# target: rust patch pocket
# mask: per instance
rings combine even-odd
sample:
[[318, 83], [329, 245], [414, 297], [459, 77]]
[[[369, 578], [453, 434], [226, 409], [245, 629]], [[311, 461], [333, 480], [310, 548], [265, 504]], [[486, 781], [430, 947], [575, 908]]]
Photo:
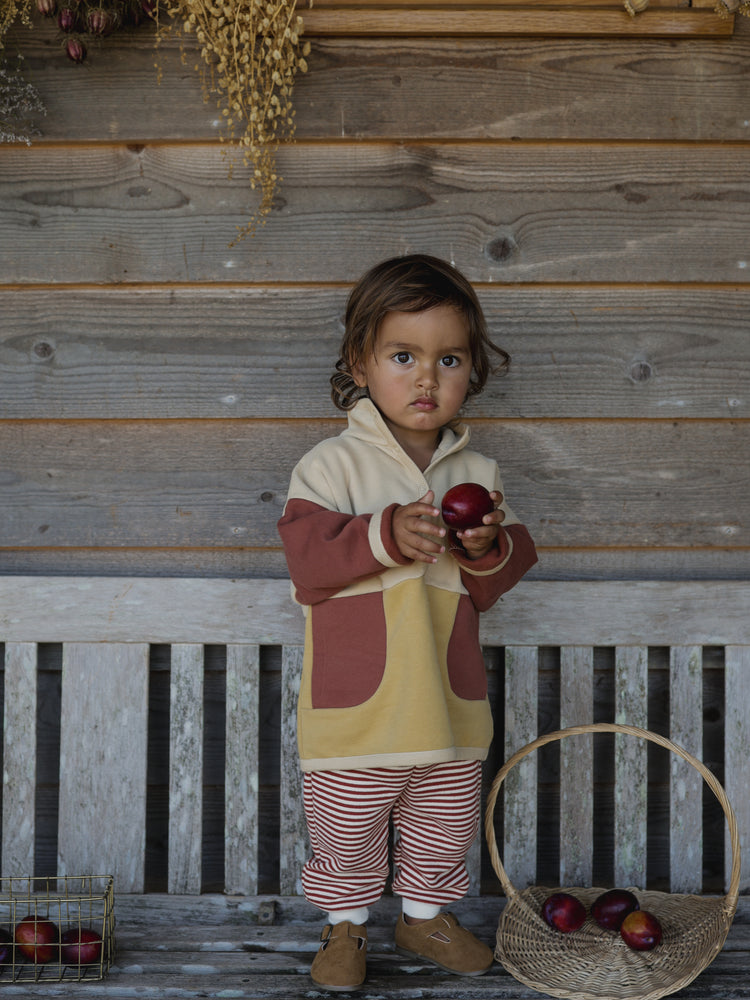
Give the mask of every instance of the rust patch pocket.
[[463, 593], [459, 599], [454, 624], [447, 651], [447, 668], [451, 689], [456, 696], [468, 700], [480, 700], [485, 698], [487, 693], [487, 684], [486, 671], [479, 643], [479, 615], [469, 596]]
[[312, 708], [343, 708], [357, 706], [368, 700], [378, 689], [384, 673], [386, 653], [386, 627], [382, 593], [378, 592], [325, 601], [311, 607], [313, 647], [311, 689]]

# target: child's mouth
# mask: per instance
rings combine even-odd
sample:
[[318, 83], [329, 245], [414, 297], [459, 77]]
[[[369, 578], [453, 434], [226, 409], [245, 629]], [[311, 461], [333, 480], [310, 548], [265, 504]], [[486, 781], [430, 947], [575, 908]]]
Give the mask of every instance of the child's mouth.
[[417, 409], [425, 411], [430, 411], [437, 408], [437, 404], [435, 400], [429, 397], [421, 397], [414, 402], [413, 405]]

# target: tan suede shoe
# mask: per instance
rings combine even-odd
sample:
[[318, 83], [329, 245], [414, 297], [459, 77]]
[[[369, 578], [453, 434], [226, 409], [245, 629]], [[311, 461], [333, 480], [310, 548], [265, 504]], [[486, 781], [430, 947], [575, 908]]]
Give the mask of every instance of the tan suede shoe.
[[310, 972], [312, 979], [317, 985], [332, 991], [347, 991], [361, 986], [365, 979], [366, 968], [367, 931], [365, 925], [356, 925], [348, 921], [333, 925], [326, 925], [321, 934], [321, 945], [313, 961]]
[[465, 976], [478, 976], [487, 972], [493, 963], [493, 952], [470, 932], [460, 926], [455, 916], [450, 913], [440, 913], [437, 917], [421, 923], [410, 925], [400, 915], [395, 932], [396, 951], [406, 956], [425, 959], [452, 973]]

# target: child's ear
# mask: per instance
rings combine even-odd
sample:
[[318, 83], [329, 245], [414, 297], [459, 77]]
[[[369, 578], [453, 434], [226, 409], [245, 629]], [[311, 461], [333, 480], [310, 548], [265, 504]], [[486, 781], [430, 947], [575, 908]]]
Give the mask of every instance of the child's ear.
[[361, 388], [366, 388], [367, 383], [366, 374], [363, 366], [360, 361], [355, 361], [350, 367], [350, 373], [356, 385]]

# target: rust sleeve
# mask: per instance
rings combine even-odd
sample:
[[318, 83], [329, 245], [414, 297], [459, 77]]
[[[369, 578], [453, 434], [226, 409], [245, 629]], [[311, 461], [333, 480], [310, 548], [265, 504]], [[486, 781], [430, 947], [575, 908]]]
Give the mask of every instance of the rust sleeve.
[[[382, 573], [385, 567], [375, 556], [370, 541], [370, 524], [373, 514], [352, 515], [331, 510], [306, 500], [290, 499], [277, 526], [283, 543], [290, 576], [296, 591], [297, 599], [303, 604], [314, 604], [327, 599], [342, 589], [368, 577]], [[395, 563], [405, 563], [393, 544], [391, 535], [392, 509], [387, 507], [380, 516], [380, 538], [385, 550]]]
[[461, 566], [461, 578], [478, 610], [485, 611], [495, 603], [501, 595], [513, 588], [516, 584], [538, 560], [534, 543], [526, 527], [521, 524], [512, 524], [498, 532], [498, 545], [482, 558], [473, 561], [459, 555], [456, 557]]

